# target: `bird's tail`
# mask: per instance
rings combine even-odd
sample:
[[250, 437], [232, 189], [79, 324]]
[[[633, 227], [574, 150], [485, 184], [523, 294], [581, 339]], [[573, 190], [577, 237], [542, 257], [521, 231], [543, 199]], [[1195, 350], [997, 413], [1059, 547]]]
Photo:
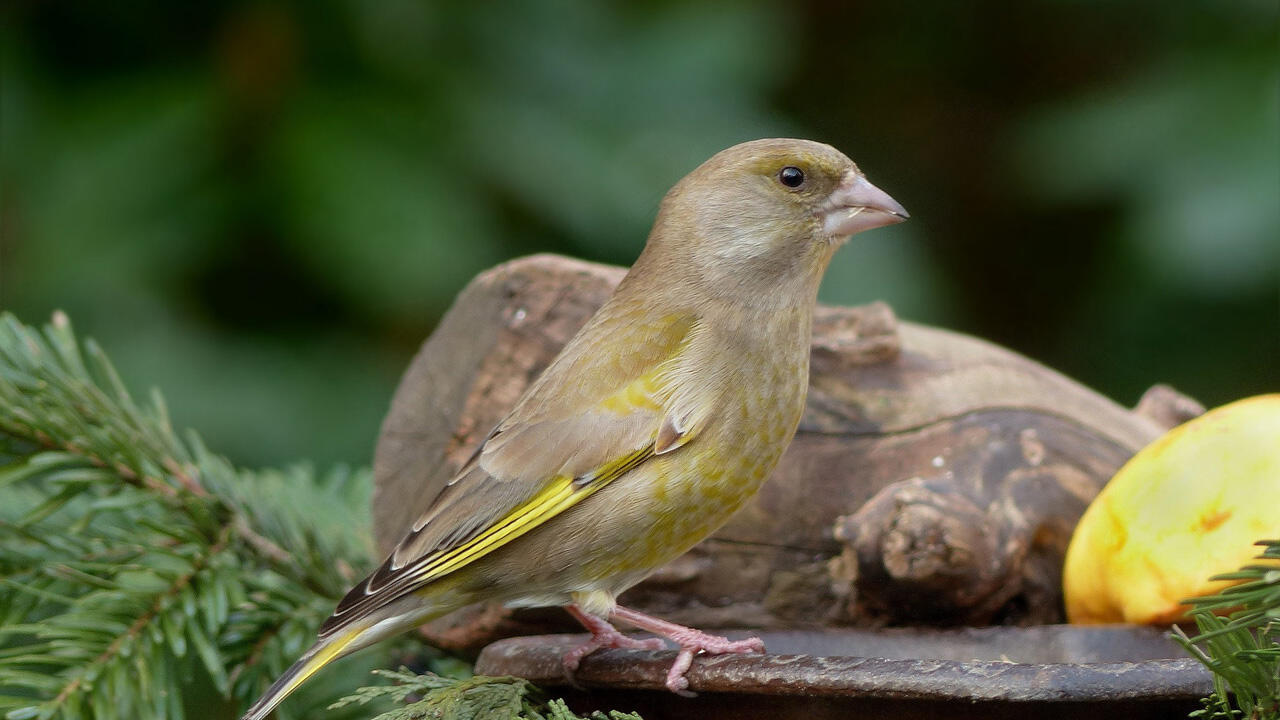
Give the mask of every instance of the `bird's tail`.
[[373, 642], [368, 636], [372, 628], [367, 624], [349, 627], [334, 635], [320, 640], [279, 677], [258, 701], [242, 716], [241, 720], [262, 720], [289, 695], [319, 670], [334, 660]]

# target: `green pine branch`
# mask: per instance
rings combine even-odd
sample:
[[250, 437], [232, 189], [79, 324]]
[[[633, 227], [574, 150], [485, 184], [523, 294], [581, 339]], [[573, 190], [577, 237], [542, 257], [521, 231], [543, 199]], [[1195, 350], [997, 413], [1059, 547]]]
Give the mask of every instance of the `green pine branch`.
[[1211, 718], [1241, 718], [1247, 720], [1274, 720], [1280, 717], [1280, 563], [1280, 540], [1264, 540], [1256, 543], [1266, 549], [1258, 558], [1264, 563], [1246, 565], [1236, 572], [1215, 576], [1213, 580], [1225, 580], [1238, 582], [1213, 595], [1182, 601], [1193, 606], [1191, 613], [1200, 633], [1190, 638], [1180, 628], [1174, 627], [1174, 639], [1213, 673], [1215, 691], [1192, 716]]
[[350, 521], [368, 501], [369, 476], [340, 469], [318, 478], [306, 467], [248, 473], [207, 451], [196, 436], [177, 437], [158, 393], [142, 404], [132, 398], [100, 348], [91, 342], [78, 343], [64, 314], [38, 332], [6, 314], [0, 317], [0, 556], [0, 712], [7, 718], [182, 718], [198, 706], [198, 717], [233, 716], [312, 641], [315, 629], [371, 557], [367, 529]]

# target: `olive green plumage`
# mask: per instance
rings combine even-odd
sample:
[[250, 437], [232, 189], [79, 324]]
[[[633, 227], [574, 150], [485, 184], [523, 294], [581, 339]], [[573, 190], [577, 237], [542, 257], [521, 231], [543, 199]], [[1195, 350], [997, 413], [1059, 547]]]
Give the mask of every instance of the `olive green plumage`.
[[322, 629], [319, 641], [244, 717], [257, 720], [321, 666], [342, 655], [472, 602], [497, 599], [518, 606], [570, 605], [601, 618], [609, 616], [617, 595], [713, 532], [759, 489], [790, 442], [804, 407], [812, 310], [821, 278], [836, 248], [854, 232], [900, 221], [906, 211], [866, 181], [851, 160], [829, 146], [802, 140], [761, 140], [732, 147], [713, 157], [682, 180], [665, 197], [644, 251], [610, 299], [563, 350], [429, 507], [382, 566], [348, 594]]

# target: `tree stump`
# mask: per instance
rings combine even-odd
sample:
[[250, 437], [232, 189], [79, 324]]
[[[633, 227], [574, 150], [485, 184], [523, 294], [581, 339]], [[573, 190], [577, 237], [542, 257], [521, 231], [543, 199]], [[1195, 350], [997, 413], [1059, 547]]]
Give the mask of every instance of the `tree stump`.
[[[1131, 455], [1171, 425], [1201, 410], [1194, 402], [1162, 386], [1150, 392], [1133, 412], [1014, 352], [960, 334], [899, 321], [885, 304], [852, 308], [819, 307], [815, 319], [809, 397], [796, 438], [762, 492], [720, 531], [622, 596], [624, 604], [700, 628], [733, 627], [771, 628], [918, 623], [945, 625], [1032, 624], [1062, 621], [1060, 571], [1070, 532], [1091, 498]], [[625, 270], [541, 254], [513, 261], [481, 274], [468, 285], [405, 372], [382, 430], [375, 458], [374, 527], [379, 550], [388, 551], [555, 354], [607, 298]], [[470, 654], [497, 638], [574, 627], [559, 610], [513, 610], [482, 604], [435, 620], [423, 628], [432, 644]]]

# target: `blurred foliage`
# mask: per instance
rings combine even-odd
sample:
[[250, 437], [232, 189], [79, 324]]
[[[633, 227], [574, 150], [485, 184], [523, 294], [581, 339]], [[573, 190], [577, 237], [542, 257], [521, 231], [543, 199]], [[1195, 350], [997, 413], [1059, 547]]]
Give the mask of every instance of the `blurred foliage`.
[[860, 237], [838, 255], [822, 294], [831, 303], [888, 299], [902, 315], [989, 337], [1067, 372], [1127, 404], [1152, 382], [1169, 381], [1210, 405], [1278, 387], [1280, 374], [1280, 117], [1276, 4], [1267, 0], [1177, 3], [1058, 0], [888, 3], [530, 0], [496, 3], [288, 1], [49, 3], [18, 0], [0, 10], [0, 305], [33, 322], [62, 307], [110, 348], [127, 381], [164, 386], [179, 426], [195, 426], [241, 464], [269, 464], [297, 458], [365, 463], [400, 369], [461, 287], [478, 270], [515, 255], [548, 250], [626, 265], [639, 250], [661, 193], [704, 158], [733, 142], [774, 134], [810, 136], [843, 148], [913, 212], [912, 222]]

